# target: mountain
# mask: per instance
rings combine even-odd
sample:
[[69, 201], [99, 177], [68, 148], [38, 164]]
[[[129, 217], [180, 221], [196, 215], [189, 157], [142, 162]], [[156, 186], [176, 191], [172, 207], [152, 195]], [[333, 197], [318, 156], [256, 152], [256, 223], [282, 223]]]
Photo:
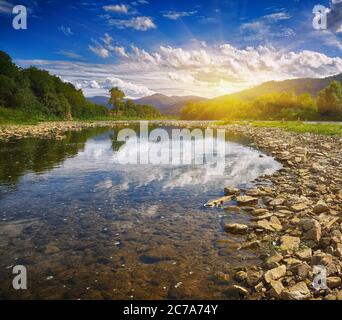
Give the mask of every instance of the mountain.
[[336, 80], [342, 82], [342, 73], [337, 75], [325, 78], [302, 78], [289, 80], [279, 81], [269, 81], [255, 87], [235, 93], [223, 96], [214, 99], [212, 100], [218, 102], [223, 101], [230, 98], [235, 98], [243, 100], [252, 100], [262, 95], [270, 93], [288, 92], [293, 91], [298, 95], [307, 92], [316, 97], [320, 91], [329, 85], [332, 81]]
[[[192, 102], [205, 101], [209, 99], [196, 96], [167, 96], [162, 94], [156, 93], [156, 94], [138, 99], [132, 101], [137, 105], [149, 105], [154, 107], [158, 109], [162, 114], [175, 115], [179, 115], [181, 110], [186, 103], [191, 101]], [[87, 100], [95, 104], [107, 106], [108, 108], [112, 108], [108, 103], [108, 97], [102, 96], [95, 96], [87, 98]]]
[[93, 97], [87, 97], [87, 99], [88, 101], [98, 105], [102, 105], [107, 107], [110, 108], [112, 107], [108, 104], [109, 97], [103, 96], [95, 96]]
[[151, 105], [159, 109], [161, 113], [165, 114], [174, 115], [178, 115], [184, 105], [188, 102], [193, 102], [204, 101], [209, 100], [203, 97], [193, 96], [168, 96], [161, 94], [157, 93], [150, 96], [144, 97], [140, 99], [134, 100], [135, 103], [141, 105]]

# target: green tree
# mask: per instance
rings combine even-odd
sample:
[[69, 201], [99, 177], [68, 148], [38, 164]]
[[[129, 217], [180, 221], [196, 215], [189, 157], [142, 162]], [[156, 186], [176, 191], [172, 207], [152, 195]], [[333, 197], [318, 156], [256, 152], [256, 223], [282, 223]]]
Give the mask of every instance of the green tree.
[[125, 93], [117, 87], [115, 87], [109, 90], [110, 96], [109, 101], [108, 103], [113, 106], [113, 110], [116, 110], [117, 113], [121, 110], [123, 105], [123, 101], [125, 97]]
[[317, 107], [320, 114], [327, 115], [341, 114], [342, 112], [342, 86], [340, 82], [338, 81], [332, 81], [329, 85], [329, 86], [324, 89], [319, 93], [317, 101]]
[[18, 75], [19, 69], [12, 61], [11, 57], [9, 55], [2, 51], [0, 51], [0, 74], [11, 78], [15, 78]]

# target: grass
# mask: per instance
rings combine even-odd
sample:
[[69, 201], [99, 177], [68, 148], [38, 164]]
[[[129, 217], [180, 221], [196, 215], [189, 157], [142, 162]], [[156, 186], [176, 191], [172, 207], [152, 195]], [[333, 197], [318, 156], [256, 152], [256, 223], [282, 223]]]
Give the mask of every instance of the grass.
[[254, 127], [273, 128], [281, 128], [288, 131], [299, 133], [311, 133], [330, 136], [338, 135], [342, 135], [342, 125], [334, 123], [320, 123], [316, 124], [300, 122], [296, 121], [257, 121], [249, 123]]
[[[0, 107], [0, 125], [35, 125], [41, 122], [58, 121], [64, 121], [55, 117], [50, 119], [38, 116], [33, 116], [19, 110], [8, 109]], [[86, 118], [82, 119], [74, 118], [74, 121], [84, 122], [103, 121], [128, 121], [151, 120], [164, 120], [173, 119], [176, 117], [163, 116], [156, 118], [147, 118], [149, 117], [143, 119], [138, 117], [116, 116], [117, 117], [111, 116], [99, 116], [101, 117]]]
[[0, 107], [0, 125], [9, 124], [36, 124], [42, 120], [38, 117], [35, 117], [18, 110], [11, 110], [4, 108]]

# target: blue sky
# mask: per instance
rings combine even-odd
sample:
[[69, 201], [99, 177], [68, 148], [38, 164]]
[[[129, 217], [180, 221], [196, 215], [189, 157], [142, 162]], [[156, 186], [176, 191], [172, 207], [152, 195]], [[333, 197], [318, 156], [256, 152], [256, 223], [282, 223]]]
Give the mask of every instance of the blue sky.
[[[170, 95], [187, 95], [191, 94], [212, 97], [244, 89], [265, 81], [302, 77], [324, 77], [342, 72], [342, 46], [340, 42], [342, 29], [332, 27], [320, 32], [312, 27], [313, 7], [318, 4], [324, 5], [338, 17], [342, 11], [338, 0], [329, 1], [281, 0], [254, 1], [250, 0], [165, 1], [147, 0], [96, 0], [65, 1], [57, 0], [34, 0], [8, 1], [0, 0], [0, 49], [6, 51], [23, 67], [35, 65], [60, 76], [63, 80], [72, 82], [88, 96], [106, 94], [111, 86], [120, 86], [129, 97], [135, 98], [158, 92]], [[17, 4], [24, 4], [29, 10], [28, 30], [13, 30], [12, 25], [13, 14], [10, 9]]]

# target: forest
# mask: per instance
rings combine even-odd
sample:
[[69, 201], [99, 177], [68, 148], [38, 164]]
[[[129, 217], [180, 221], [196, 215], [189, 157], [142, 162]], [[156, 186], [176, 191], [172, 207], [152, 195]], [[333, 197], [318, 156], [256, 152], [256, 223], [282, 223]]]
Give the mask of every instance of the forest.
[[308, 93], [304, 93], [297, 95], [294, 91], [288, 92], [279, 92], [264, 94], [254, 99], [241, 99], [232, 97], [224, 98], [219, 98], [207, 101], [191, 103], [186, 104], [182, 110], [181, 118], [185, 120], [282, 120], [326, 120], [333, 121], [342, 120], [342, 84], [338, 81], [332, 81], [327, 87], [320, 91], [317, 97], [314, 97]]
[[150, 106], [139, 106], [128, 100], [124, 102], [120, 100], [118, 104], [119, 108], [118, 112], [114, 112], [105, 106], [95, 104], [86, 100], [82, 91], [75, 88], [71, 83], [63, 82], [59, 77], [49, 74], [49, 72], [33, 67], [25, 69], [18, 67], [7, 53], [0, 51], [0, 121], [26, 122], [30, 120], [35, 121], [57, 120], [108, 119], [113, 117], [142, 118], [153, 118], [161, 116], [159, 111]]

